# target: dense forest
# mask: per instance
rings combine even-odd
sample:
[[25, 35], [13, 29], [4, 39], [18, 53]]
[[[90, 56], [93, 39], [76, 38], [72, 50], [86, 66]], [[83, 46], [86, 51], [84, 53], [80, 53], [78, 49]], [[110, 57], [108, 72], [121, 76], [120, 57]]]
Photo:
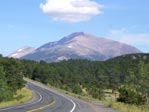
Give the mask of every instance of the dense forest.
[[[43, 61], [37, 62], [26, 60], [19, 60], [4, 58], [0, 58], [0, 86], [3, 86], [3, 91], [8, 91], [8, 94], [12, 89], [15, 93], [15, 90], [20, 88], [23, 86], [22, 79], [23, 75], [34, 80], [40, 81], [43, 83], [62, 89], [78, 94], [83, 95], [87, 95], [99, 99], [104, 98], [104, 90], [108, 89], [112, 89], [112, 92], [119, 91], [119, 97], [117, 100], [122, 102], [136, 104], [148, 104], [149, 100], [149, 54], [134, 54], [130, 55], [126, 55], [118, 57], [106, 61], [98, 62], [100, 61], [78, 60], [73, 60], [63, 61], [55, 63], [47, 63]], [[15, 88], [13, 88], [13, 85], [17, 85]], [[0, 97], [4, 97], [1, 95], [0, 93]]]
[[2, 58], [2, 56], [0, 56], [0, 102], [3, 101], [11, 100], [13, 97], [13, 95], [15, 95], [17, 90], [22, 88], [23, 86], [24, 88], [24, 84], [25, 84], [23, 80], [22, 67], [22, 63], [21, 65], [20, 61], [10, 58], [11, 59], [7, 58]]

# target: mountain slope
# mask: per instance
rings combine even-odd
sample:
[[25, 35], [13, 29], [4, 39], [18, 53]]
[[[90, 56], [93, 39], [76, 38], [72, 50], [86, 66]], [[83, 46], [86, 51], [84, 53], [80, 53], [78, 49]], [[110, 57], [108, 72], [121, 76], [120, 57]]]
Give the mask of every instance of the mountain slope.
[[31, 47], [27, 46], [24, 47], [15, 51], [9, 55], [8, 56], [8, 57], [19, 58], [20, 58], [33, 52], [35, 49]]
[[140, 53], [140, 51], [134, 47], [131, 46], [126, 44], [115, 41], [109, 40], [110, 39], [101, 38], [88, 34], [82, 32], [78, 32], [67, 36], [58, 41], [54, 42], [51, 42], [44, 45], [35, 50], [34, 53], [26, 55], [27, 56], [21, 57], [24, 59], [29, 59], [38, 61], [43, 60], [48, 62], [59, 61], [64, 60], [82, 58], [80, 59], [98, 60], [105, 60], [114, 57], [119, 56], [124, 54], [139, 53]]

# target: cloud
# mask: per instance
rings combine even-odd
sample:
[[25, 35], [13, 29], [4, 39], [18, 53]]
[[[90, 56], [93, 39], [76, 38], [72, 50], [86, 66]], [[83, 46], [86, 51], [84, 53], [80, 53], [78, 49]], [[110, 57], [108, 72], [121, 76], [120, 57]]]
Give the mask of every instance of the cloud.
[[115, 40], [123, 42], [129, 44], [133, 45], [146, 46], [147, 45], [148, 47], [149, 43], [149, 33], [130, 33], [126, 28], [123, 28], [119, 29], [113, 29], [109, 31], [110, 33], [110, 35], [109, 36], [113, 38], [111, 39], [115, 39]]
[[40, 6], [41, 10], [42, 8], [43, 13], [49, 15], [53, 20], [57, 21], [74, 22], [79, 22], [83, 21], [90, 20], [92, 16], [98, 15], [102, 13], [101, 9], [103, 8], [103, 5], [97, 3], [97, 2], [89, 0], [47, 0], [45, 4], [41, 3]]

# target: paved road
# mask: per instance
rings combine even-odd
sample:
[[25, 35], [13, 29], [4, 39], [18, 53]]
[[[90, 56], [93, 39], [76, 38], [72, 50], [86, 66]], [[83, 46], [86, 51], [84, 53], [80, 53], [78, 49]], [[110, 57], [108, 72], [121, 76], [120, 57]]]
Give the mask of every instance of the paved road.
[[28, 81], [27, 86], [27, 87], [33, 91], [34, 95], [34, 97], [32, 101], [27, 103], [12, 107], [1, 109], [0, 108], [0, 112], [95, 112], [88, 104], [80, 100], [78, 100], [74, 98], [69, 98], [69, 97], [58, 92], [50, 89], [44, 86], [37, 83]]

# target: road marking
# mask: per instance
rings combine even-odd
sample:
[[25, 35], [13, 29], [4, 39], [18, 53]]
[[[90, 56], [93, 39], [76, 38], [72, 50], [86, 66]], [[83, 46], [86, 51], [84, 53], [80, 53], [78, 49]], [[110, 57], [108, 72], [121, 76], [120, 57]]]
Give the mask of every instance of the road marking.
[[74, 111], [76, 107], [76, 105], [73, 100], [70, 100], [73, 104], [74, 105], [71, 111], [69, 112], [74, 112]]
[[34, 104], [37, 103], [41, 101], [43, 97], [42, 96], [39, 92], [35, 92], [39, 95], [40, 99], [37, 101], [30, 104]]
[[33, 109], [25, 112], [35, 112], [41, 110], [42, 110], [55, 104], [55, 101], [53, 101], [49, 104], [35, 109]]
[[39, 96], [40, 97], [39, 100], [38, 100], [35, 102], [21, 105], [19, 105], [15, 107], [7, 107], [3, 109], [1, 109], [2, 111], [7, 110], [18, 108], [27, 107], [25, 106], [32, 105], [41, 101], [43, 97], [42, 96], [39, 92], [36, 91], [36, 92]]
[[66, 99], [70, 101], [73, 105], [73, 107], [70, 111], [70, 112], [74, 112], [75, 108], [76, 108], [76, 104], [75, 103], [72, 99], [61, 93], [62, 94], [58, 94], [55, 90], [51, 90], [51, 89], [42, 84], [40, 84], [34, 81], [26, 79], [25, 77], [24, 80], [33, 84], [40, 87], [45, 89], [51, 92], [52, 92], [57, 95], [61, 96]]

